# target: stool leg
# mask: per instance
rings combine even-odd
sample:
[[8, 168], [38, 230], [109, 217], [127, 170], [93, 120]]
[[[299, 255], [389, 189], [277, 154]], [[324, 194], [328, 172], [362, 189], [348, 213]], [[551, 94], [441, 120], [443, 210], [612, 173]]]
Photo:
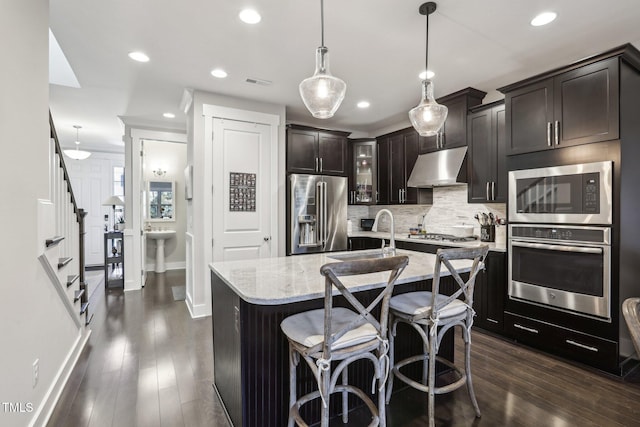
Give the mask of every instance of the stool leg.
[[297, 354], [293, 348], [290, 343], [289, 348], [289, 359], [290, 371], [289, 375], [290, 381], [290, 392], [289, 407], [290, 411], [288, 419], [288, 427], [294, 427], [294, 420], [291, 416], [291, 410], [296, 403], [297, 399], [296, 383], [297, 383], [296, 373], [296, 369], [298, 361], [299, 360]]
[[[379, 427], [386, 427], [386, 409], [385, 405], [386, 401], [385, 394], [385, 390], [386, 384], [384, 384], [385, 378], [385, 370], [381, 369], [384, 367], [380, 363], [380, 377], [378, 380], [377, 388], [378, 398], [378, 407]], [[391, 367], [390, 363], [388, 367]]]
[[322, 376], [322, 380], [321, 384], [322, 390], [322, 395], [325, 396], [327, 403], [326, 408], [322, 401], [320, 405], [321, 409], [321, 427], [329, 427], [329, 408], [330, 392], [330, 388], [331, 370], [327, 370]]
[[469, 396], [475, 411], [477, 418], [481, 417], [481, 413], [478, 405], [473, 386], [471, 372], [471, 363], [470, 365], [471, 357], [470, 351], [471, 347], [471, 337], [469, 329], [463, 326], [463, 335], [465, 343], [465, 362], [466, 380], [468, 391]]
[[[436, 335], [430, 335], [428, 329], [427, 331], [429, 339], [428, 348], [428, 405], [429, 427], [435, 427], [435, 395], [434, 391], [435, 387], [435, 381], [436, 351], [437, 353], [436, 345], [437, 339]], [[430, 326], [434, 328], [436, 326]]]
[[388, 353], [389, 359], [389, 371], [386, 388], [386, 404], [388, 404], [390, 400], [393, 388], [394, 372], [393, 374], [394, 362], [394, 341], [396, 328], [395, 320], [390, 312], [388, 321], [389, 327], [388, 333], [389, 347]]
[[[423, 360], [422, 384], [428, 385], [428, 377], [430, 370], [429, 366], [430, 360], [430, 356], [429, 359], [425, 358]], [[423, 355], [431, 355], [429, 344], [430, 346], [430, 342], [426, 342], [425, 343], [423, 339]], [[425, 336], [429, 337], [429, 327], [425, 325], [423, 328]]]
[[[348, 413], [349, 409], [348, 404], [348, 392], [343, 390], [342, 395], [342, 420], [345, 425], [348, 421]], [[348, 366], [345, 367], [342, 373], [342, 385], [348, 385]]]

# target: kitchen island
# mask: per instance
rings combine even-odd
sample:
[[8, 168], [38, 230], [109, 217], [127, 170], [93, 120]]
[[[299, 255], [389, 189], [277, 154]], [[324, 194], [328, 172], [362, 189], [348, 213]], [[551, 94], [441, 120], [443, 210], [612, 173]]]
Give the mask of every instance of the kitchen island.
[[[211, 263], [213, 327], [214, 386], [227, 412], [227, 416], [234, 426], [279, 427], [286, 425], [288, 410], [289, 376], [288, 371], [288, 343], [280, 328], [280, 322], [286, 317], [300, 312], [323, 307], [324, 278], [320, 273], [320, 266], [330, 262], [339, 262], [334, 256], [351, 255], [355, 252], [346, 252]], [[418, 290], [430, 289], [436, 255], [398, 249], [397, 254], [409, 256], [409, 264], [397, 281], [394, 294]], [[385, 272], [345, 278], [344, 283], [364, 304], [372, 299], [377, 289], [385, 285], [388, 276]], [[407, 328], [399, 328], [396, 351], [397, 359], [421, 352], [421, 341]], [[354, 365], [349, 380], [366, 391], [371, 389], [371, 373], [368, 364]], [[301, 365], [298, 372], [298, 390], [301, 395], [316, 388], [317, 384], [310, 370]], [[440, 354], [453, 360], [453, 337], [449, 334], [443, 341]], [[442, 277], [441, 287], [442, 293], [451, 293], [456, 285], [451, 277]], [[469, 271], [472, 262], [458, 261], [453, 263], [460, 272]], [[335, 299], [335, 306], [345, 305], [341, 296]], [[306, 411], [315, 412], [314, 403], [307, 404]], [[420, 367], [415, 367], [418, 376]], [[366, 254], [373, 251], [361, 251]]]

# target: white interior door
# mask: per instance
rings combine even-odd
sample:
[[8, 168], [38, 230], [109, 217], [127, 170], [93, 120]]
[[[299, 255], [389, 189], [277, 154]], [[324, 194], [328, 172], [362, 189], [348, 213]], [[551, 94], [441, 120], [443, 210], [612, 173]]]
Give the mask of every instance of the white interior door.
[[276, 182], [272, 182], [271, 160], [272, 146], [276, 142], [271, 140], [271, 127], [267, 125], [226, 119], [213, 118], [213, 228], [213, 261], [223, 261], [260, 258], [273, 256], [277, 249], [271, 240], [271, 217], [276, 210], [277, 196]]

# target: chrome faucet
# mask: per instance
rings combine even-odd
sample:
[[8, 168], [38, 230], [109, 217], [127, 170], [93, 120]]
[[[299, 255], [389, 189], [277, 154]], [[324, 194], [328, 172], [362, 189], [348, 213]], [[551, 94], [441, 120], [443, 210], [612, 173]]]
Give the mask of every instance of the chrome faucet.
[[394, 218], [392, 212], [387, 209], [382, 209], [377, 212], [372, 229], [372, 231], [377, 231], [377, 227], [380, 216], [384, 213], [388, 214], [391, 222], [390, 227], [390, 244], [388, 248], [384, 248], [384, 242], [383, 245], [383, 253], [390, 253], [395, 256], [395, 227]]

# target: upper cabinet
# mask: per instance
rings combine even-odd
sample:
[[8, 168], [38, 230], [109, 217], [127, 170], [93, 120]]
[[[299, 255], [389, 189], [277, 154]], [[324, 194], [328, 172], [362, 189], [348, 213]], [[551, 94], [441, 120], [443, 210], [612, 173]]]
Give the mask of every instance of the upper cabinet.
[[288, 125], [287, 132], [287, 157], [286, 161], [288, 173], [297, 173], [348, 176], [347, 141], [348, 132], [330, 131], [295, 125]]
[[468, 188], [468, 203], [507, 203], [507, 181], [506, 152], [505, 123], [505, 109], [503, 100], [494, 103], [474, 108], [468, 116], [468, 160], [467, 164]]
[[378, 148], [378, 204], [418, 204], [418, 189], [407, 187], [407, 181], [410, 176], [418, 156], [419, 146], [419, 139], [418, 134], [412, 127], [386, 135], [377, 138]]
[[505, 94], [507, 153], [510, 155], [559, 148], [570, 146], [618, 139], [620, 122], [619, 110], [620, 100], [620, 66], [618, 57], [605, 57], [604, 53], [600, 58], [591, 58], [563, 69], [556, 70], [500, 89]]
[[357, 204], [370, 205], [376, 203], [377, 189], [377, 145], [375, 140], [366, 139], [364, 140], [354, 140], [350, 141], [350, 150], [351, 172], [349, 178], [349, 191], [348, 204]]
[[419, 154], [422, 154], [443, 149], [461, 147], [467, 145], [467, 116], [470, 108], [481, 104], [486, 94], [485, 92], [472, 88], [468, 88], [438, 99], [437, 102], [448, 107], [448, 112], [447, 119], [441, 131], [437, 136], [429, 137], [419, 137]]

